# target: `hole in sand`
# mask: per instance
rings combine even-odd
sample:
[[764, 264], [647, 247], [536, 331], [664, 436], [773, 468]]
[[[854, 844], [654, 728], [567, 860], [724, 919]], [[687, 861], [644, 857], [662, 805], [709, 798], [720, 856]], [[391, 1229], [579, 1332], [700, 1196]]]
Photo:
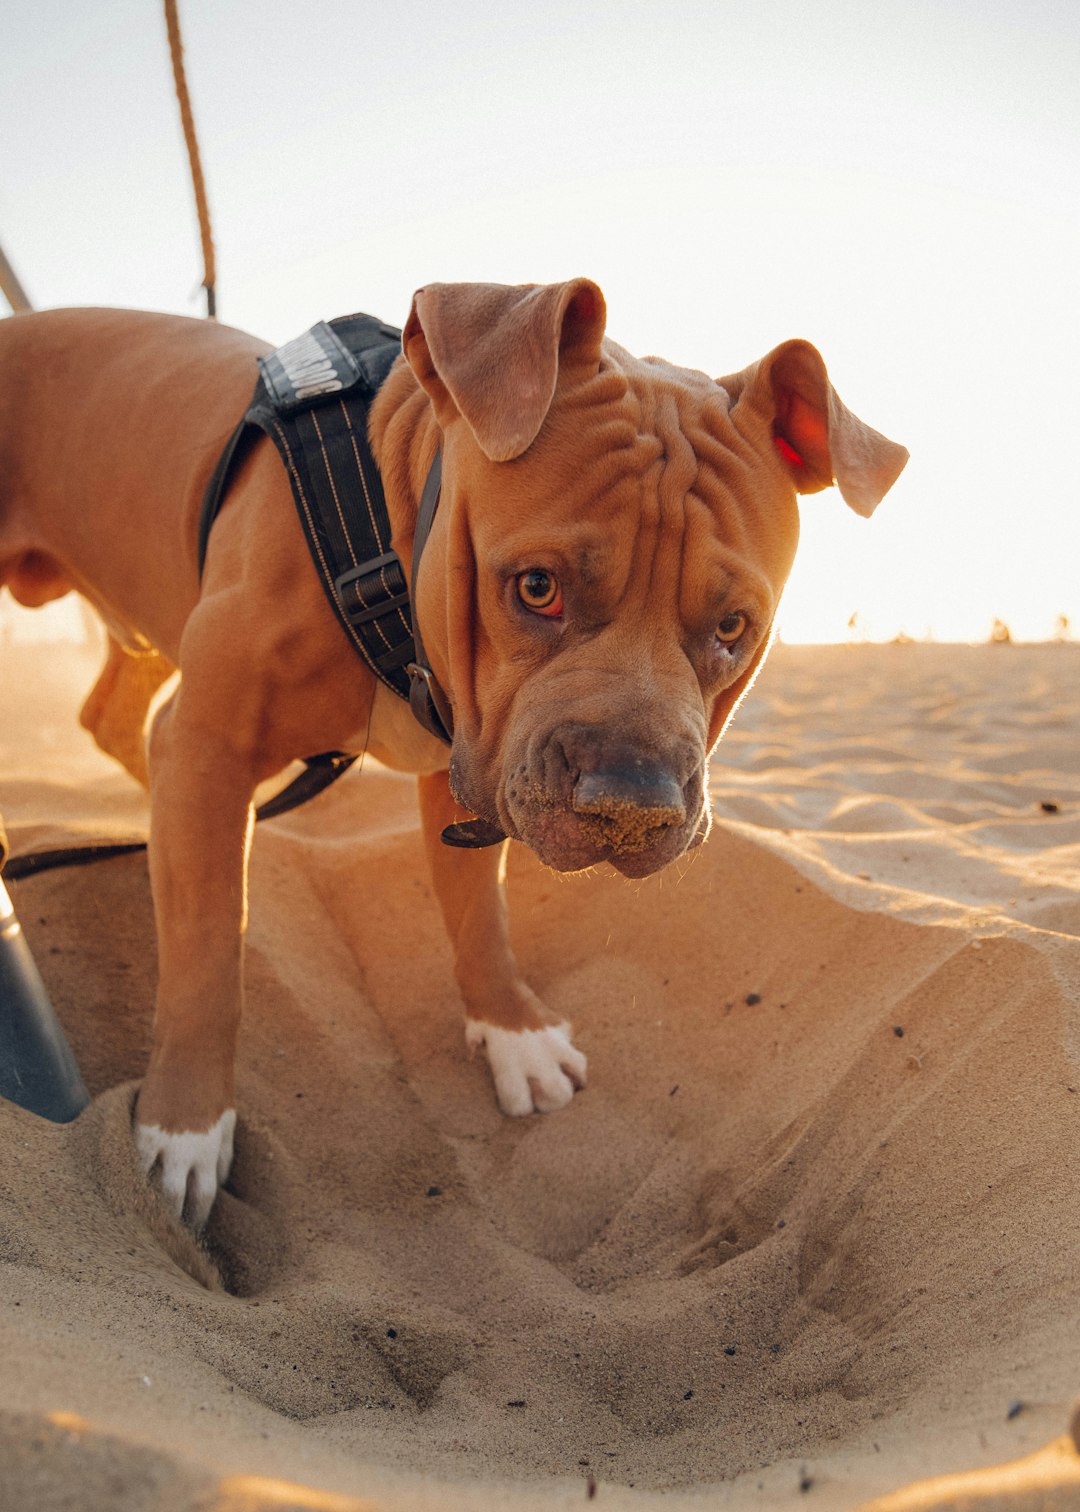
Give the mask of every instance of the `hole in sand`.
[[266, 1290], [288, 1261], [290, 1246], [289, 1222], [281, 1204], [284, 1185], [297, 1178], [283, 1146], [264, 1129], [243, 1118], [237, 1125], [233, 1164], [227, 1184], [219, 1194], [202, 1239], [203, 1246], [217, 1268], [224, 1291], [236, 1297], [254, 1297]]
[[[1002, 1425], [990, 1448], [1003, 1460], [1056, 1431], [1013, 1401], [1060, 1404], [1076, 1385], [1069, 1298], [1075, 1296], [1076, 963], [1073, 938], [1026, 929], [979, 942], [956, 918], [870, 910], [864, 886], [808, 865], [801, 871], [736, 826], [715, 836], [677, 886], [561, 882], [524, 866], [511, 876], [524, 970], [552, 1006], [573, 1016], [590, 1064], [591, 1088], [553, 1118], [506, 1122], [493, 1109], [486, 1068], [464, 1056], [442, 927], [411, 883], [381, 895], [348, 933], [341, 920], [357, 859], [338, 815], [330, 843], [264, 837], [253, 896], [252, 1007], [245, 1021], [238, 1165], [207, 1236], [231, 1296], [180, 1285], [174, 1270], [145, 1268], [115, 1211], [93, 1206], [128, 1147], [101, 1143], [67, 1167], [55, 1154], [69, 1135], [29, 1130], [2, 1176], [15, 1193], [5, 1253], [48, 1277], [64, 1327], [84, 1307], [109, 1345], [95, 1362], [122, 1401], [132, 1361], [226, 1418], [235, 1411], [253, 1437], [302, 1421], [295, 1462], [333, 1454], [435, 1476], [616, 1481], [642, 1488], [707, 1487], [770, 1464], [798, 1498], [799, 1465], [842, 1459], [870, 1463], [884, 1435], [918, 1446], [973, 1423]], [[129, 933], [106, 868], [89, 883], [75, 878], [63, 903], [85, 926], [110, 918], [109, 948], [140, 965], [139, 1000], [149, 1002], [148, 938]], [[78, 1004], [84, 1044], [107, 1013], [110, 976], [96, 957], [51, 957], [40, 951], [57, 1005]], [[416, 832], [403, 822], [368, 841], [368, 867], [412, 880], [423, 866]], [[369, 772], [355, 802], [387, 796]], [[160, 1431], [175, 1427], [174, 1399], [160, 1409]], [[306, 879], [318, 867], [325, 898]]]

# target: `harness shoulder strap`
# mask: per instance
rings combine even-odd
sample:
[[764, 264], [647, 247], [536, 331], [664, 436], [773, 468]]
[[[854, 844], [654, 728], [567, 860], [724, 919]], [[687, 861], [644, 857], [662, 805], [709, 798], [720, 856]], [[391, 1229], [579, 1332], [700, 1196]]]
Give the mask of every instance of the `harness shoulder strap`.
[[250, 405], [222, 453], [204, 496], [199, 533], [199, 567], [202, 572], [210, 533], [238, 458], [261, 430], [273, 441], [286, 468], [312, 559], [329, 602], [351, 643], [378, 678], [400, 697], [409, 697], [408, 663], [414, 659], [408, 590], [402, 567], [391, 546], [391, 529], [380, 477], [367, 438], [369, 406], [400, 351], [400, 332], [369, 316], [359, 315], [320, 325], [259, 361], [260, 374]]
[[380, 476], [367, 438], [369, 406], [400, 348], [397, 334], [388, 342], [388, 328], [361, 316], [330, 326], [324, 324], [261, 361], [261, 386], [246, 418], [272, 439], [286, 468], [314, 566], [346, 636], [380, 681], [399, 696], [408, 697], [407, 665], [413, 658], [412, 627], [407, 584], [401, 564], [392, 548], [390, 523]]
[[[199, 568], [202, 573], [210, 531], [238, 459], [261, 431], [273, 441], [285, 465], [312, 559], [329, 602], [351, 643], [379, 680], [397, 695], [407, 699], [419, 723], [449, 745], [453, 720], [448, 703], [428, 669], [414, 629], [409, 586], [391, 542], [391, 529], [380, 477], [367, 437], [369, 407], [400, 352], [400, 331], [366, 315], [355, 315], [320, 324], [259, 361], [259, 378], [248, 410], [225, 446], [204, 497], [199, 530]], [[421, 501], [414, 551], [414, 574], [439, 499], [438, 458]]]
[[230, 436], [217, 462], [203, 497], [200, 513], [197, 542], [198, 578], [202, 578], [211, 528], [221, 507], [232, 470], [255, 435], [245, 414]]

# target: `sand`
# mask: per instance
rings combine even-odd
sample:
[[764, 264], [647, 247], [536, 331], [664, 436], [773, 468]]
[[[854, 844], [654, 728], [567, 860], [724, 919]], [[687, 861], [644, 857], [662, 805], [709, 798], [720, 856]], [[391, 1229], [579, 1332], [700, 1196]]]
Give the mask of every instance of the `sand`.
[[[201, 1248], [165, 1214], [133, 1170], [128, 1118], [150, 1031], [154, 944], [145, 859], [135, 855], [11, 883], [14, 902], [95, 1101], [66, 1128], [0, 1104], [0, 1509], [249, 1512], [272, 1508], [413, 1509], [771, 1509], [1078, 1508], [1080, 1459], [1066, 1430], [1080, 1379], [1080, 645], [778, 648], [714, 762], [715, 831], [693, 858], [642, 884], [605, 874], [559, 879], [518, 849], [509, 868], [514, 937], [529, 979], [550, 1005], [573, 1018], [591, 1086], [560, 1114], [510, 1122], [496, 1112], [485, 1064], [467, 1059], [446, 943], [424, 868], [412, 783], [368, 763], [306, 808], [260, 827], [253, 858], [248, 1003], [240, 1050], [238, 1159]], [[142, 792], [78, 731], [73, 713], [95, 670], [79, 648], [0, 647], [0, 806], [16, 853], [67, 839], [138, 836], [147, 821]]]

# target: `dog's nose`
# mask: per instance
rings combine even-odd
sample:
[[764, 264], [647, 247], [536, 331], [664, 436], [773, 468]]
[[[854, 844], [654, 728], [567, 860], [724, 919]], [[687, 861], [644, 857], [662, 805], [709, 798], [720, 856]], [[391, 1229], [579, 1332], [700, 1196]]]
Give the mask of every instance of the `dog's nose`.
[[660, 832], [685, 821], [686, 811], [682, 790], [671, 773], [658, 767], [641, 766], [583, 773], [578, 779], [572, 794], [572, 807], [595, 832], [598, 840], [618, 851], [640, 850], [657, 840]]

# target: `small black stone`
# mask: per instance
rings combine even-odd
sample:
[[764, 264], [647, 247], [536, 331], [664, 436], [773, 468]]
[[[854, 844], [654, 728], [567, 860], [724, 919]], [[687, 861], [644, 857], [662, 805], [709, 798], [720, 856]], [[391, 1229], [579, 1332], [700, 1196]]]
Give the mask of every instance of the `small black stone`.
[[1009, 1403], [1007, 1411], [1007, 1420], [1012, 1421], [1024, 1410], [1025, 1405], [1020, 1399], [1015, 1399]]
[[805, 1493], [809, 1491], [813, 1486], [814, 1482], [811, 1476], [805, 1474], [800, 1478], [799, 1487], [800, 1492]]
[[684, 1393], [683, 1400], [689, 1400], [693, 1398], [694, 1394], [692, 1389]]
[[894, 1026], [893, 1032], [896, 1037], [900, 1038], [904, 1037], [905, 1032], [902, 1026]]
[[387, 1337], [392, 1340], [397, 1338], [397, 1330], [391, 1326], [387, 1331]]
[[1053, 801], [1042, 801], [1040, 805], [1041, 810], [1048, 814], [1054, 814], [1059, 812], [1059, 805]]
[[515, 1399], [508, 1401], [507, 1406], [513, 1408], [524, 1408], [527, 1402], [523, 1399]]
[[747, 1006], [756, 1006], [762, 1001], [761, 994], [754, 992], [752, 992], [746, 995], [745, 1002]]
[[426, 1195], [429, 1197], [437, 1197], [442, 1195], [442, 1188], [436, 1185], [431, 1185], [427, 1190]]
[[726, 1346], [724, 1350], [725, 1355], [729, 1357], [734, 1357], [737, 1351], [735, 1346]]

